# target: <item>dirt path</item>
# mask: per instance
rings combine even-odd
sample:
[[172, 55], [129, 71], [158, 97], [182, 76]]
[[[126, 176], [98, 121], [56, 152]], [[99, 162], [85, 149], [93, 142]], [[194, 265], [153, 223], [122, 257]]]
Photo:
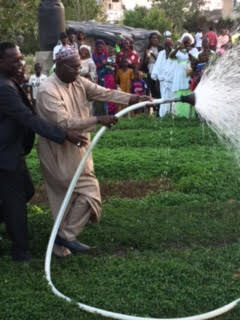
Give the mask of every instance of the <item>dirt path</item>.
[[[170, 181], [166, 179], [154, 179], [147, 181], [127, 181], [112, 183], [102, 183], [100, 184], [102, 199], [106, 201], [111, 197], [126, 198], [141, 198], [145, 196], [150, 193], [154, 193], [162, 191], [172, 191], [173, 187]], [[36, 205], [46, 203], [48, 202], [46, 193], [43, 185], [37, 189], [34, 197], [31, 202]]]

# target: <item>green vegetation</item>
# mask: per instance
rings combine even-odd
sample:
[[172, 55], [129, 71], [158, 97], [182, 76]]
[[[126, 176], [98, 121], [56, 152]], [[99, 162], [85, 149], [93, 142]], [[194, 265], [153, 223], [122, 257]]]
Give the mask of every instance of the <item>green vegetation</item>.
[[[16, 38], [20, 35], [24, 36], [24, 43], [20, 46], [24, 54], [35, 54], [35, 51], [39, 51], [38, 34], [38, 29], [37, 12], [40, 0], [0, 0], [0, 41], [16, 41]], [[62, 0], [65, 7], [66, 16], [66, 20], [76, 20], [76, 21], [97, 19], [100, 20], [104, 18], [102, 6], [97, 4], [96, 0]]]
[[145, 7], [140, 7], [136, 6], [134, 10], [129, 10], [125, 12], [123, 23], [125, 25], [137, 28], [143, 28], [147, 29], [158, 30], [163, 33], [165, 31], [171, 29], [171, 22], [167, 17], [164, 11], [155, 6], [150, 9], [148, 9]]
[[63, 5], [64, 3], [66, 14], [66, 20], [85, 21], [92, 20], [96, 19], [96, 18], [101, 20], [101, 17], [104, 17], [103, 12], [103, 7], [95, 0], [62, 0]]
[[[240, 225], [240, 169], [233, 155], [217, 139], [214, 133], [199, 121], [167, 118], [163, 120], [149, 117], [140, 117], [129, 120], [121, 119], [115, 128], [108, 130], [94, 151], [95, 170], [103, 189], [108, 185], [124, 186], [127, 191], [127, 197], [122, 194], [120, 189], [114, 196], [103, 197], [103, 215], [100, 225], [88, 225], [80, 237], [81, 241], [96, 247], [95, 251], [88, 255], [76, 255], [60, 260], [53, 257], [52, 270], [53, 281], [60, 291], [77, 300], [90, 305], [117, 312], [148, 317], [166, 318], [188, 316], [205, 312], [220, 307], [240, 297], [239, 281], [240, 255], [239, 235]], [[101, 320], [101, 317], [88, 314], [54, 296], [51, 292], [44, 277], [44, 256], [52, 224], [47, 203], [32, 203], [29, 207], [29, 218], [31, 245], [33, 260], [27, 265], [13, 264], [9, 256], [9, 243], [2, 225], [0, 229], [3, 238], [0, 242], [1, 250], [0, 270], [1, 298], [0, 319], [6, 320], [61, 319]], [[36, 151], [34, 149], [27, 159], [37, 189], [42, 183]], [[221, 320], [239, 320], [240, 309], [235, 310], [219, 318]], [[140, 182], [149, 192], [145, 193], [133, 188], [135, 182]], [[152, 181], [163, 181], [160, 188], [151, 189]]]
[[201, 10], [201, 6], [204, 4], [205, 0], [155, 0], [152, 8], [148, 9], [143, 6], [137, 6], [132, 10], [127, 10], [124, 16], [123, 23], [126, 25], [137, 28], [142, 28], [158, 30], [162, 33], [167, 30], [171, 30], [173, 33], [173, 37], [176, 41], [182, 33], [184, 27], [187, 27], [192, 33], [197, 32], [200, 26], [203, 30], [208, 30], [209, 26], [210, 25], [214, 26], [217, 31], [220, 32], [222, 28], [232, 29], [235, 24], [236, 28], [239, 24], [239, 18], [234, 19], [234, 20], [229, 17], [225, 18], [221, 18], [217, 21], [211, 20], [207, 13]]

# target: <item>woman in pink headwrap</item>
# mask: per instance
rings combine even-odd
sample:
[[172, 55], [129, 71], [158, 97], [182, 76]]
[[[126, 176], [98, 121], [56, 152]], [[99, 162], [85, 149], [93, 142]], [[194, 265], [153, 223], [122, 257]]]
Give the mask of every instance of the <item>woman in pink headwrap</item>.
[[93, 60], [96, 66], [97, 70], [98, 80], [98, 84], [104, 87], [105, 87], [104, 77], [105, 73], [105, 69], [107, 62], [108, 54], [105, 42], [103, 40], [99, 39], [97, 41], [96, 39], [95, 49], [93, 55]]
[[[111, 57], [112, 59], [113, 55], [111, 54], [109, 55], [104, 41], [100, 39], [96, 41], [96, 48], [93, 55], [93, 59], [97, 68], [98, 80], [98, 84], [99, 84], [104, 87], [112, 90], [116, 89], [115, 82], [115, 66], [114, 68], [115, 60], [113, 64]], [[107, 114], [109, 114], [113, 115], [116, 113], [117, 109], [116, 105], [113, 103], [104, 103], [104, 108]]]

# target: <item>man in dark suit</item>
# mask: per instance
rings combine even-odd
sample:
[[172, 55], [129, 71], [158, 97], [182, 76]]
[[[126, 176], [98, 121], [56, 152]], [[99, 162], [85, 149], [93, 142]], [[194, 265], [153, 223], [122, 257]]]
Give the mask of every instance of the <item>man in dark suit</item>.
[[19, 85], [19, 81], [23, 74], [23, 64], [21, 52], [16, 45], [8, 42], [2, 42], [0, 45], [0, 218], [5, 222], [7, 231], [12, 242], [12, 248], [11, 252], [13, 260], [21, 262], [28, 261], [30, 258], [28, 243], [27, 214], [26, 203], [34, 194], [34, 188], [28, 171], [24, 161], [24, 156], [30, 152], [33, 146], [34, 138], [34, 132], [57, 143], [62, 144], [66, 140], [70, 141], [78, 146], [85, 143], [85, 139], [77, 130], [65, 130], [57, 126], [55, 126], [41, 119], [33, 112], [32, 107], [25, 94]]

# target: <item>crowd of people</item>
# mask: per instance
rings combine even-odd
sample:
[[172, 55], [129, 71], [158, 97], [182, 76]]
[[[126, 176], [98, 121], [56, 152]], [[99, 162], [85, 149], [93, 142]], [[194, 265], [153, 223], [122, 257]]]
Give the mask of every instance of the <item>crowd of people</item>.
[[[180, 38], [174, 42], [170, 31], [165, 31], [162, 37], [156, 32], [151, 33], [148, 40], [148, 44], [143, 56], [134, 50], [134, 44], [132, 39], [120, 35], [117, 40], [115, 46], [107, 46], [103, 39], [97, 39], [93, 50], [89, 45], [83, 32], [75, 32], [72, 28], [67, 32], [61, 33], [58, 44], [54, 47], [53, 54], [53, 58], [54, 64], [49, 73], [52, 74], [55, 68], [56, 54], [61, 50], [71, 47], [78, 50], [81, 58], [81, 64], [80, 75], [108, 89], [114, 90], [115, 89], [128, 93], [132, 93], [138, 95], [149, 95], [154, 99], [160, 98], [169, 99], [189, 93], [195, 89], [199, 82], [206, 66], [209, 62], [211, 58], [224, 55], [226, 51], [231, 45], [231, 38], [227, 29], [222, 29], [218, 36], [211, 26], [207, 32], [203, 32], [200, 27], [194, 35], [186, 28]], [[173, 113], [177, 116], [187, 117], [192, 117], [195, 113], [193, 108], [185, 103], [177, 103], [176, 105], [168, 104], [163, 104], [156, 108], [156, 117], [163, 117], [169, 113]], [[110, 102], [102, 104], [105, 113], [111, 115], [115, 114], [126, 106]], [[34, 78], [34, 82], [30, 81], [29, 85], [33, 87], [32, 94], [34, 101], [35, 88], [40, 85], [45, 78], [41, 75]], [[94, 114], [94, 109], [92, 106], [92, 111]], [[38, 70], [41, 66], [37, 66]]]
[[[107, 46], [103, 39], [97, 39], [93, 50], [89, 45], [83, 32], [75, 32], [74, 28], [60, 34], [59, 41], [53, 51], [53, 58], [54, 64], [49, 74], [52, 74], [55, 68], [56, 55], [60, 49], [64, 50], [69, 47], [74, 48], [78, 50], [81, 58], [81, 64], [80, 75], [110, 90], [116, 89], [128, 93], [132, 93], [138, 95], [148, 95], [156, 99], [160, 98], [169, 99], [180, 96], [184, 94], [188, 94], [195, 89], [199, 82], [206, 66], [212, 58], [224, 55], [226, 51], [231, 45], [231, 38], [227, 29], [222, 29], [218, 36], [211, 26], [207, 32], [203, 32], [200, 27], [194, 35], [186, 28], [179, 40], [174, 42], [170, 31], [165, 31], [162, 37], [156, 32], [151, 33], [148, 40], [148, 44], [143, 56], [134, 50], [134, 44], [132, 39], [120, 35], [117, 40], [115, 46]], [[170, 113], [184, 117], [193, 117], [195, 113], [193, 107], [183, 103], [178, 103], [174, 105], [168, 103], [156, 107], [156, 116], [161, 118]], [[37, 89], [46, 77], [39, 73], [40, 66], [36, 65], [37, 71], [31, 78], [28, 85], [32, 87], [31, 94], [34, 101]], [[113, 115], [126, 106], [111, 102], [103, 104], [103, 109], [106, 114]], [[92, 113], [94, 114], [94, 109], [91, 104]]]

